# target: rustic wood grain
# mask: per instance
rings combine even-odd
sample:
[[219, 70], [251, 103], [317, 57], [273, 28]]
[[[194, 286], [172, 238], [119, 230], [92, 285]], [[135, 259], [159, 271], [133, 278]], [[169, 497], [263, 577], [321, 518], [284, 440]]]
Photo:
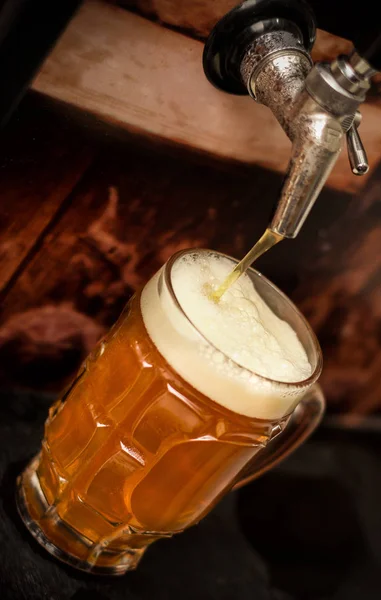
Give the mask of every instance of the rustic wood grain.
[[[191, 2], [187, 0], [109, 0], [110, 3], [132, 9], [145, 16], [163, 25], [169, 26], [189, 35], [200, 39], [205, 40], [214, 26], [226, 13], [239, 4], [238, 0], [195, 0]], [[312, 52], [312, 57], [314, 61], [332, 60], [340, 54], [347, 54], [352, 47], [352, 42], [317, 28], [316, 39]], [[368, 97], [368, 102], [381, 104], [381, 74], [374, 77], [372, 89]]]
[[[117, 5], [137, 11], [138, 13], [163, 25], [169, 26], [198, 39], [205, 40], [215, 25], [226, 13], [239, 4], [238, 0], [195, 0], [191, 2], [187, 0], [107, 0], [112, 4]], [[317, 28], [315, 43], [312, 52], [313, 61], [329, 61], [341, 54], [347, 54], [352, 47], [352, 43], [348, 40]], [[381, 104], [381, 75], [376, 75], [373, 80], [372, 88], [368, 96], [367, 102]]]
[[187, 31], [192, 35], [205, 39], [217, 21], [238, 4], [237, 0], [194, 0], [190, 2], [189, 0], [112, 0], [112, 2], [129, 8], [133, 8], [137, 10], [142, 14], [150, 18], [154, 18], [165, 24]]
[[68, 135], [69, 126], [62, 120], [58, 121], [45, 112], [42, 106], [30, 100], [12, 124], [2, 132], [2, 144], [0, 150], [0, 181], [2, 198], [0, 212], [0, 294], [23, 263], [63, 203], [75, 186], [91, 161], [93, 152], [90, 146], [83, 145], [78, 148], [74, 135]]
[[[198, 38], [206, 39], [214, 26], [225, 14], [239, 4], [238, 0], [185, 0], [107, 0], [111, 3], [135, 10], [140, 14], [155, 20], [161, 24], [171, 26]], [[340, 54], [345, 54], [351, 49], [352, 45], [350, 41], [317, 28], [316, 41], [313, 48], [312, 55], [314, 61], [331, 60]]]
[[105, 149], [83, 178], [74, 192], [71, 204], [56, 226], [45, 239], [42, 247], [4, 300], [2, 308], [2, 321], [27, 307], [36, 308], [50, 302], [74, 302], [81, 312], [96, 317], [104, 326], [111, 323], [130, 294], [152, 275], [171, 254], [180, 248], [212, 246], [242, 255], [255, 234], [265, 227], [272, 202], [261, 199], [275, 196], [280, 178], [258, 169], [244, 170], [239, 174], [225, 165], [214, 167], [192, 162], [188, 159], [179, 159], [115, 142], [115, 146]]
[[[290, 142], [269, 110], [253, 102], [249, 97], [241, 98], [219, 92], [206, 81], [201, 65], [202, 43], [160, 26], [120, 8], [95, 2], [85, 4], [68, 28], [42, 69], [32, 87], [39, 92], [94, 114], [101, 119], [114, 123], [122, 128], [215, 156], [248, 164], [256, 164], [284, 173], [290, 154]], [[376, 125], [381, 115], [377, 106], [364, 106], [361, 130], [371, 165], [375, 165], [380, 158], [381, 130]], [[349, 191], [361, 188], [366, 180], [352, 176], [344, 151], [328, 181], [331, 186]]]

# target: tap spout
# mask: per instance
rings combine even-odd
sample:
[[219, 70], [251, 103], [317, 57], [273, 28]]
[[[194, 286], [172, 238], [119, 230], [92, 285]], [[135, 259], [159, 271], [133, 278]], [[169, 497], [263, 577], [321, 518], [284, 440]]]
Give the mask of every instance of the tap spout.
[[293, 143], [291, 157], [280, 195], [269, 228], [274, 232], [285, 237], [292, 238], [296, 237], [314, 204], [332, 169], [342, 149], [344, 132], [339, 121], [319, 106], [307, 93], [303, 92], [296, 104], [290, 112], [287, 128], [289, 136]]

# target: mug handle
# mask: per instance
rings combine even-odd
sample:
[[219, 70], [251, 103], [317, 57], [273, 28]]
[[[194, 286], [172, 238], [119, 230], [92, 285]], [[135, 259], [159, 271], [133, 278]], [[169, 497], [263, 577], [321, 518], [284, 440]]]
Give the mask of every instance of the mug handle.
[[244, 468], [240, 474], [239, 479], [234, 486], [232, 490], [237, 490], [265, 473], [287, 457], [303, 443], [313, 432], [320, 423], [324, 413], [325, 407], [325, 399], [321, 387], [315, 383], [302, 399], [291, 415], [287, 425], [284, 431], [271, 440]]

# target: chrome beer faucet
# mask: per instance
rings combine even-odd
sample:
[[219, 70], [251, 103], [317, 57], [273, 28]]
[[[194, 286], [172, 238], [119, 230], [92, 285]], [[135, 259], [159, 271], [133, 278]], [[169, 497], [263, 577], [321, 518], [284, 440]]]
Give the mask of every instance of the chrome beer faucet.
[[248, 93], [256, 101], [270, 108], [292, 143], [292, 153], [284, 183], [269, 228], [274, 232], [288, 238], [296, 237], [329, 175], [343, 147], [343, 138], [346, 137], [350, 164], [354, 174], [363, 176], [368, 170], [367, 157], [358, 132], [361, 116], [358, 109], [370, 87], [370, 79], [376, 72], [366, 59], [355, 50], [348, 56], [340, 56], [330, 63], [313, 64], [310, 53], [315, 37], [315, 19], [307, 3], [295, 0], [249, 0], [236, 7], [217, 24], [206, 44], [204, 54], [204, 70], [209, 80], [220, 89], [237, 94]]

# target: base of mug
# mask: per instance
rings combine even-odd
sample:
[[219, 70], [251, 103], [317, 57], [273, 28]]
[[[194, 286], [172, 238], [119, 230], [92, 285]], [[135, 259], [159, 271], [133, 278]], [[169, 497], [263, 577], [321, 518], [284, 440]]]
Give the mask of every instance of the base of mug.
[[[129, 571], [135, 570], [145, 551], [145, 547], [137, 549], [133, 548], [126, 549], [122, 552], [109, 550], [102, 541], [98, 543], [93, 543], [62, 520], [53, 506], [48, 505], [44, 494], [41, 488], [36, 470], [40, 457], [36, 457], [23, 473], [19, 477], [17, 481], [16, 502], [19, 514], [27, 528], [38, 543], [57, 559], [75, 568], [88, 573], [111, 576], [122, 575]], [[54, 538], [59, 540], [61, 547], [56, 544], [49, 536], [49, 531], [54, 532]]]

